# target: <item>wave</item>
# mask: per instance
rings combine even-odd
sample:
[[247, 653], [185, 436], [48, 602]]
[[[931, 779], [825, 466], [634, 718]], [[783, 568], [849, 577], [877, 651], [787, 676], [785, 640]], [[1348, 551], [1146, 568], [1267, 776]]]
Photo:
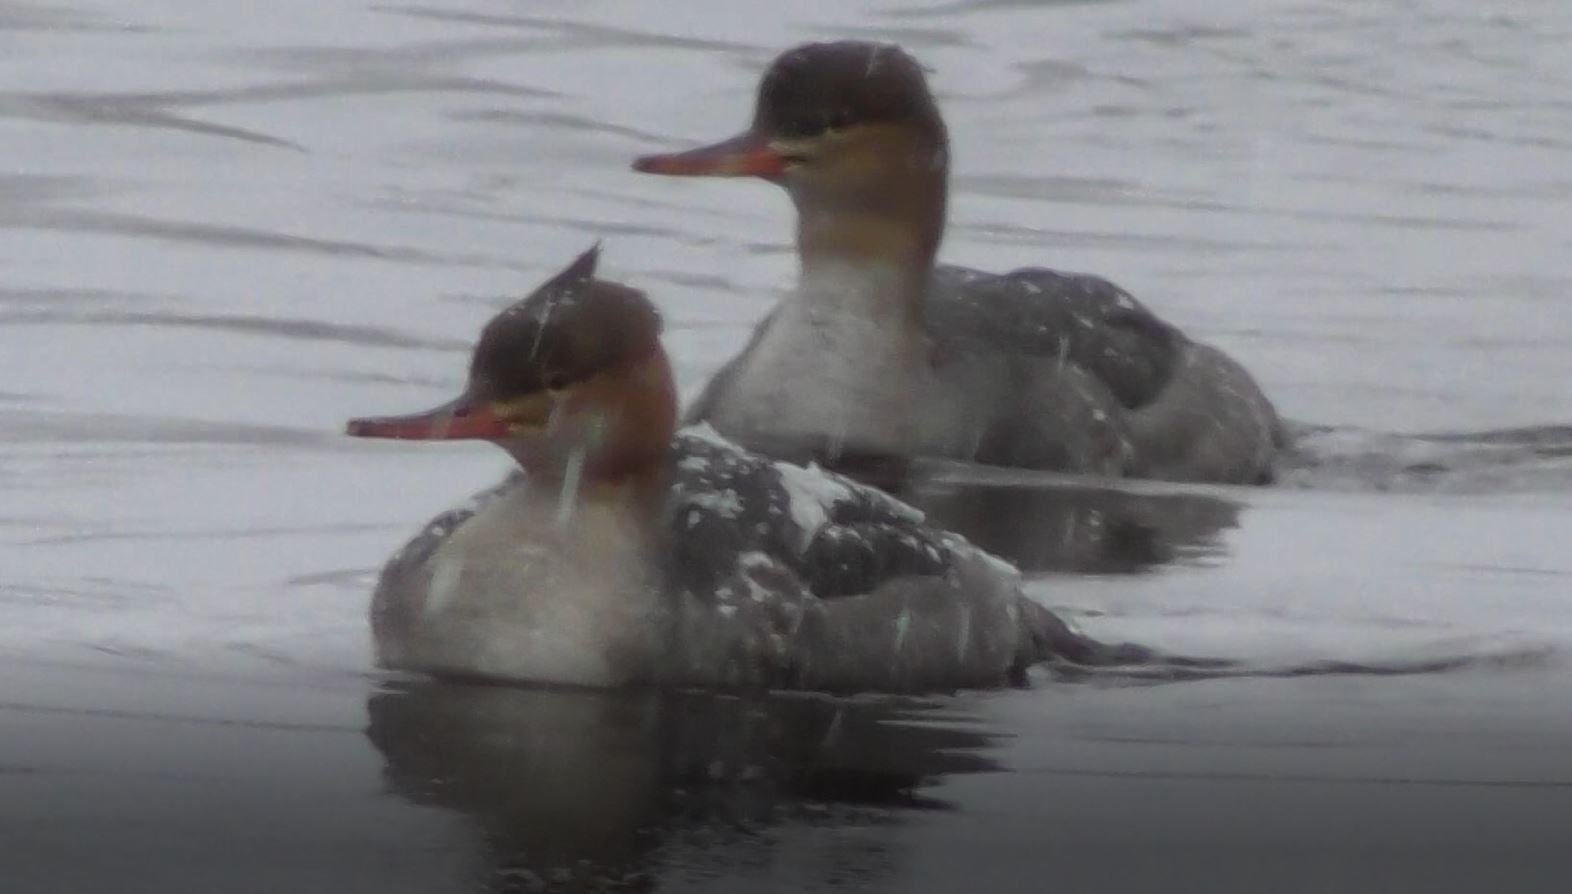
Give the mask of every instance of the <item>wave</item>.
[[1289, 446], [1278, 465], [1278, 484], [1290, 487], [1339, 490], [1488, 493], [1572, 490], [1572, 425], [1557, 424], [1465, 432], [1444, 432], [1413, 434], [1388, 433], [1360, 428], [1291, 424]]

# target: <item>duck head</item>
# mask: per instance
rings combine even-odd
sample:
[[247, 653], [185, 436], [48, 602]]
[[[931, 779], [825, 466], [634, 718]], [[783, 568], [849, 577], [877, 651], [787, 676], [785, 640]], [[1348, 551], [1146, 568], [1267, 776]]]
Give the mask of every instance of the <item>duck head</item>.
[[930, 265], [942, 237], [948, 173], [947, 131], [918, 62], [896, 45], [844, 40], [803, 45], [779, 55], [760, 81], [752, 124], [736, 137], [685, 152], [644, 156], [632, 163], [635, 170], [664, 175], [758, 177], [781, 185], [790, 193], [799, 211], [798, 242], [806, 265], [821, 255], [850, 259], [884, 258], [907, 265]]
[[422, 440], [477, 439], [491, 441], [509, 452], [535, 480], [560, 483], [571, 477], [593, 484], [653, 485], [663, 474], [675, 423], [676, 399], [669, 364], [660, 343], [661, 317], [641, 291], [595, 277], [599, 249], [596, 245], [521, 301], [502, 311], [486, 325], [473, 353], [466, 387], [457, 399], [427, 411], [411, 415], [352, 419], [346, 427], [350, 436]]

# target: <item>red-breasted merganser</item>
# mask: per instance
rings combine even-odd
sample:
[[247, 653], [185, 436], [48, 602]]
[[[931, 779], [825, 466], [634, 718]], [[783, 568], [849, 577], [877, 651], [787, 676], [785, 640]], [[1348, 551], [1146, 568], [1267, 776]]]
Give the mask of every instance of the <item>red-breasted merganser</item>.
[[374, 593], [371, 616], [377, 659], [382, 666], [448, 675], [606, 687], [642, 684], [793, 688], [829, 691], [915, 691], [1006, 684], [1034, 662], [1119, 663], [1151, 656], [1137, 646], [1105, 646], [1071, 631], [1061, 620], [1020, 593], [1015, 568], [924, 522], [921, 514], [881, 492], [830, 473], [757, 457], [701, 426], [674, 435], [676, 402], [658, 314], [641, 292], [594, 276], [598, 252], [593, 248], [525, 299], [503, 311], [485, 327], [472, 357], [467, 387], [457, 400], [420, 415], [352, 420], [347, 433], [360, 437], [489, 440], [513, 455], [523, 471], [466, 506], [438, 516], [385, 566]]
[[849, 41], [804, 45], [780, 55], [761, 80], [752, 125], [737, 137], [692, 151], [639, 158], [635, 170], [671, 175], [760, 177], [786, 187], [796, 206], [801, 275], [796, 292], [758, 326], [745, 350], [716, 374], [689, 414], [749, 447], [779, 454], [939, 456], [991, 464], [1170, 479], [1252, 483], [1270, 480], [1273, 457], [1283, 437], [1275, 410], [1246, 370], [1219, 350], [1187, 338], [1114, 284], [1095, 276], [1026, 268], [1002, 275], [934, 264], [945, 221], [949, 152], [946, 128], [918, 63], [895, 45]]

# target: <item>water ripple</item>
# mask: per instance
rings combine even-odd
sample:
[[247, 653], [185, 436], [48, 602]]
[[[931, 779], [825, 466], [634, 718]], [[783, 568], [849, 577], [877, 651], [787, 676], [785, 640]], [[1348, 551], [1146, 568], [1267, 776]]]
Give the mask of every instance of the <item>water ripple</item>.
[[472, 344], [467, 340], [415, 336], [384, 327], [330, 323], [325, 321], [237, 315], [199, 314], [150, 311], [76, 311], [69, 309], [52, 308], [9, 312], [0, 310], [0, 321], [15, 324], [51, 324], [137, 326], [161, 328], [188, 328], [267, 336], [299, 341], [330, 341], [369, 347], [414, 348], [447, 351], [468, 351]]

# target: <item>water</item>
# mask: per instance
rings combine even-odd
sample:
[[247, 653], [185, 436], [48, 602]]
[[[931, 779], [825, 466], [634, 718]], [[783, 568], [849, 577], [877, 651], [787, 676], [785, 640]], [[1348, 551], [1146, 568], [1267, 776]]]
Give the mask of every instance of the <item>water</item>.
[[[0, 5], [0, 537], [0, 866], [9, 890], [244, 891], [642, 889], [1092, 890], [1328, 890], [1562, 890], [1572, 795], [1572, 558], [1572, 301], [1572, 165], [1572, 12], [1551, 4], [1210, 2], [626, 3], [100, 3]], [[459, 384], [469, 343], [491, 312], [600, 238], [607, 272], [647, 289], [668, 315], [667, 338], [686, 394], [735, 349], [793, 274], [787, 201], [766, 184], [663, 180], [627, 172], [631, 157], [727, 135], [746, 122], [755, 76], [787, 44], [844, 35], [897, 39], [929, 64], [956, 142], [948, 261], [993, 269], [1035, 264], [1107, 274], [1178, 324], [1240, 357], [1290, 418], [1317, 425], [1281, 488], [1268, 489], [1121, 487], [958, 469], [920, 495], [1040, 572], [1032, 592], [1100, 636], [1240, 659], [1262, 669], [1333, 660], [1447, 673], [1228, 679], [1155, 685], [1100, 679], [918, 702], [713, 699], [439, 688], [371, 672], [364, 609], [376, 565], [425, 518], [497, 478], [504, 460], [485, 446], [388, 445], [341, 438], [344, 418], [436, 404]]]

